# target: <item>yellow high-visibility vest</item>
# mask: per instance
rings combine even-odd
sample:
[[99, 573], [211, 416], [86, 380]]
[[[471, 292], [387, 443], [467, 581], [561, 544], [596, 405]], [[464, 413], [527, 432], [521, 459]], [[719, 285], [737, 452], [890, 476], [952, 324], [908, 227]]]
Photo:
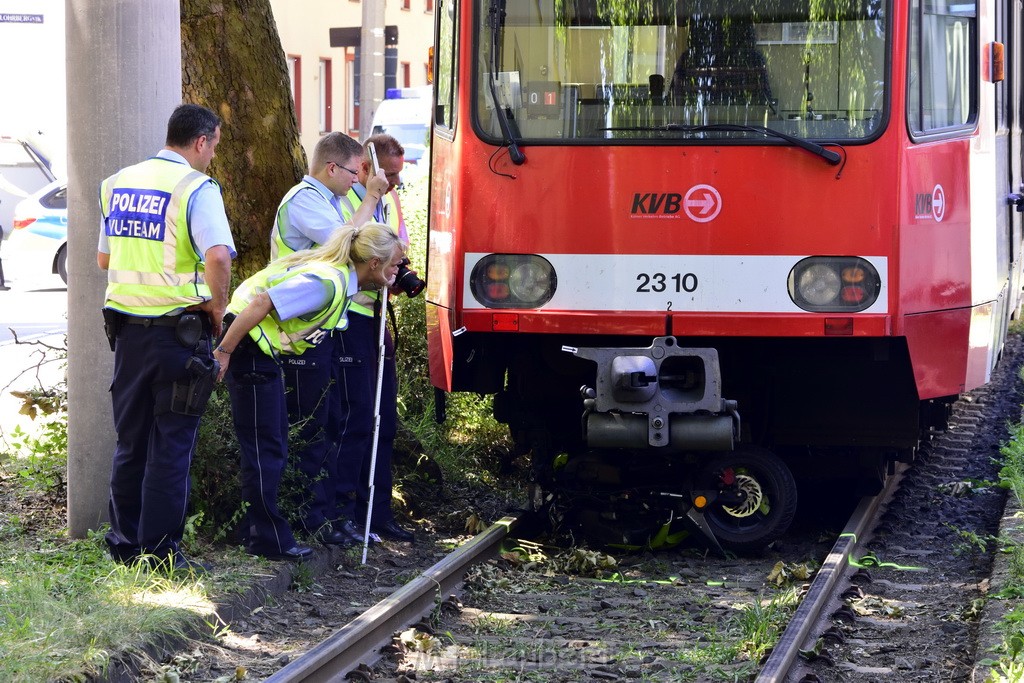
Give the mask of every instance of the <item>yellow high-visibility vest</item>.
[[273, 313], [265, 318], [248, 333], [264, 353], [275, 358], [282, 354], [298, 355], [315, 344], [320, 330], [344, 329], [347, 325], [346, 312], [349, 304], [348, 291], [350, 272], [348, 266], [337, 266], [319, 261], [312, 261], [305, 264], [285, 269], [273, 262], [243, 282], [235, 291], [226, 309], [237, 316], [258, 295], [296, 275], [310, 274], [328, 283], [333, 289], [332, 301], [324, 308], [311, 314], [282, 321]]
[[215, 182], [207, 175], [179, 162], [155, 157], [124, 169], [103, 181], [100, 194], [101, 210], [110, 251], [105, 307], [132, 315], [153, 317], [209, 300], [212, 295], [204, 280], [205, 267], [192, 239], [187, 216], [189, 200], [206, 182]]

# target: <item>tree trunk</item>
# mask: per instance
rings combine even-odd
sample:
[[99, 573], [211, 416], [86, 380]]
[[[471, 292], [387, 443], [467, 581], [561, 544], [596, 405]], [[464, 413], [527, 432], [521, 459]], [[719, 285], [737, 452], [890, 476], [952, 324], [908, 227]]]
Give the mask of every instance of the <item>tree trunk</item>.
[[269, 0], [181, 0], [181, 18], [183, 101], [207, 106], [223, 118], [222, 136], [209, 172], [222, 186], [224, 199], [238, 254], [234, 269], [235, 278], [245, 278], [264, 266], [269, 258], [269, 237], [278, 203], [287, 190], [301, 178], [308, 168], [299, 135], [286, 62]]

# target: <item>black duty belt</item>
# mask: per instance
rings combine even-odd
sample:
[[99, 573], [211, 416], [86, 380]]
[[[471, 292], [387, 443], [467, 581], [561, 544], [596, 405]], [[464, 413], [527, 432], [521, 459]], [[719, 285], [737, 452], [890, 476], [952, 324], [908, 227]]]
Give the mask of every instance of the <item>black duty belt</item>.
[[157, 326], [176, 327], [180, 320], [180, 315], [171, 316], [149, 317], [132, 316], [124, 314], [122, 317], [125, 324], [140, 325], [147, 327], [152, 326]]

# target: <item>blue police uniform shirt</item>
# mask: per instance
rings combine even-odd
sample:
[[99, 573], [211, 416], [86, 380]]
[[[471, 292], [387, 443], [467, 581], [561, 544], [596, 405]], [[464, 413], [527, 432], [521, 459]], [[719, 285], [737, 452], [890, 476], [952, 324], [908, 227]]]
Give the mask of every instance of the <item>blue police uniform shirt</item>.
[[284, 243], [295, 251], [309, 248], [313, 245], [321, 245], [326, 243], [335, 230], [345, 222], [337, 206], [332, 202], [334, 195], [323, 183], [308, 174], [302, 179], [316, 190], [306, 188], [296, 193], [288, 203], [288, 224], [284, 234]]
[[[333, 287], [327, 282], [309, 273], [303, 273], [290, 278], [266, 290], [274, 306], [278, 320], [282, 321], [318, 312], [327, 307], [333, 299]], [[346, 293], [349, 298], [357, 291], [358, 285], [357, 277], [354, 271], [350, 271]]]
[[[388, 224], [388, 213], [389, 207], [381, 198], [376, 205], [373, 220], [375, 222], [384, 224]], [[364, 202], [367, 192], [367, 188], [361, 183], [357, 181], [353, 186], [353, 190], [360, 200]]]
[[[226, 214], [222, 195], [219, 186], [207, 181], [190, 197], [188, 211], [190, 230], [201, 259], [209, 249], [216, 246], [227, 246], [233, 260], [237, 255]], [[167, 160], [188, 165], [187, 160], [176, 152], [164, 148], [154, 156]], [[109, 241], [101, 217], [101, 227], [99, 237], [98, 250], [106, 255], [110, 253]]]

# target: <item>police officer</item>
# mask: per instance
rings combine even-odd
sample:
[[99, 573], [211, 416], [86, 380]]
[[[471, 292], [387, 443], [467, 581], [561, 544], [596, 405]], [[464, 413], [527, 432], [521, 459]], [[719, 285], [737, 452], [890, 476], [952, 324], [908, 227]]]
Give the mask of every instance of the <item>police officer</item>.
[[208, 567], [185, 556], [180, 549], [189, 494], [189, 470], [202, 415], [214, 375], [210, 339], [219, 335], [227, 301], [231, 263], [235, 250], [219, 186], [206, 173], [220, 138], [220, 118], [210, 110], [192, 103], [177, 106], [168, 122], [165, 147], [154, 156], [104, 179], [99, 192], [102, 224], [96, 260], [108, 273], [104, 319], [115, 356], [111, 391], [117, 442], [112, 464], [109, 510], [111, 529], [105, 537], [112, 557], [118, 562], [131, 563], [143, 556], [166, 568], [204, 571]]
[[[377, 324], [384, 324], [381, 313], [386, 293], [360, 292], [352, 301], [349, 327], [342, 333], [335, 354], [336, 371], [347, 403], [348, 427], [340, 442], [334, 481], [338, 520], [334, 526], [349, 526], [355, 520], [356, 530], [365, 519], [368, 505], [378, 350]], [[359, 168], [359, 182], [354, 184], [346, 199], [357, 211], [372, 205], [374, 220], [388, 225], [407, 243], [407, 234], [395, 190], [404, 164], [404, 149], [394, 137], [384, 134], [368, 137], [363, 146], [365, 151]], [[370, 531], [377, 536], [403, 542], [413, 542], [414, 535], [395, 521], [391, 505], [393, 481], [391, 463], [397, 424], [397, 388], [394, 349], [390, 334], [386, 331], [380, 410], [380, 427], [373, 478], [373, 505]], [[379, 169], [388, 180], [388, 191], [383, 196], [368, 190], [365, 184], [373, 171], [369, 147], [373, 144]]]
[[301, 250], [280, 258], [240, 284], [227, 308], [234, 318], [214, 354], [227, 378], [234, 422], [242, 455], [242, 493], [248, 504], [247, 514], [249, 523], [248, 551], [271, 559], [300, 561], [313, 554], [310, 548], [297, 544], [290, 528], [277, 506], [278, 488], [288, 461], [288, 417], [280, 361], [301, 356], [333, 329], [345, 326], [349, 297], [361, 287], [380, 287], [388, 278], [393, 278], [405, 249], [387, 226], [370, 225], [359, 228], [349, 226], [338, 228], [322, 247]]
[[[339, 431], [347, 421], [339, 389], [332, 376], [331, 360], [340, 329], [335, 327], [318, 336], [316, 344], [308, 345], [300, 355], [290, 354], [282, 356], [289, 420], [299, 425], [297, 461], [306, 494], [300, 505], [299, 515], [305, 531], [321, 543], [343, 546], [356, 543], [355, 535], [329, 525], [334, 507], [334, 493], [328, 482], [328, 473], [333, 471]], [[340, 198], [347, 195], [357, 177], [363, 150], [357, 141], [339, 131], [322, 136], [314, 149], [310, 173], [286, 193], [279, 206], [271, 236], [271, 254], [274, 258], [326, 244], [333, 234], [347, 224], [361, 226], [373, 216], [373, 206], [354, 211], [346, 204], [343, 212]], [[372, 192], [381, 197], [387, 189], [387, 181], [381, 177], [369, 180]]]

